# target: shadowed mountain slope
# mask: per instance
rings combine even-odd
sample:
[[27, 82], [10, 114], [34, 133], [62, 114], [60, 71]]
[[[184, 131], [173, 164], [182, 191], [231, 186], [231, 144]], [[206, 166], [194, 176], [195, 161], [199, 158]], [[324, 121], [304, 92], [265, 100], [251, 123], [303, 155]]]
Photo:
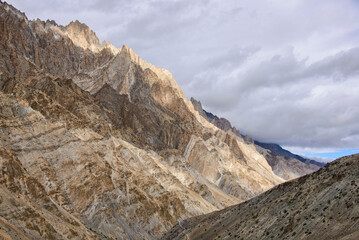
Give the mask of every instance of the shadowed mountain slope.
[[220, 211], [188, 219], [178, 224], [161, 239], [334, 239], [359, 239], [359, 154], [338, 159], [313, 173], [279, 185], [268, 191], [244, 203], [230, 207]]
[[316, 166], [321, 167], [325, 166], [325, 163], [320, 162], [313, 160], [304, 158], [296, 154], [294, 154], [287, 150], [283, 149], [280, 145], [272, 143], [265, 143], [257, 141], [254, 141], [255, 144], [261, 147], [269, 150], [273, 153], [277, 155], [289, 158], [294, 158], [304, 163], [316, 165]]

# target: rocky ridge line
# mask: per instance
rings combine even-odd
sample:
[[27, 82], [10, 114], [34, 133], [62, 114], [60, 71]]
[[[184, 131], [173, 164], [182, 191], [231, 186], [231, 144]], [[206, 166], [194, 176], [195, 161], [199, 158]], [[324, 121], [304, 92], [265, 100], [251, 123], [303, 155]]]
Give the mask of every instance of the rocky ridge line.
[[191, 97], [191, 101], [193, 105], [195, 110], [203, 117], [208, 121], [217, 127], [224, 131], [229, 132], [235, 136], [240, 141], [242, 141], [250, 145], [254, 145], [258, 152], [262, 154], [265, 158], [275, 174], [280, 177], [286, 180], [290, 180], [310, 173], [315, 171], [324, 166], [324, 164], [311, 160], [305, 159], [297, 155], [293, 154], [286, 150], [282, 149], [279, 145], [275, 144], [265, 144], [254, 140], [248, 135], [243, 136], [234, 126], [233, 128], [231, 124], [226, 118], [220, 118], [215, 115], [204, 110], [200, 101], [198, 101]]

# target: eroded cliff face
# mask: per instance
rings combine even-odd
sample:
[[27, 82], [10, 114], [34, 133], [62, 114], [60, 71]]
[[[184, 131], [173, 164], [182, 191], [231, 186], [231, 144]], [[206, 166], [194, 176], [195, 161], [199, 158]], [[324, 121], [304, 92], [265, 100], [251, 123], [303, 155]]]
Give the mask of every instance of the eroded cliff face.
[[25, 15], [11, 6], [0, 2], [0, 113], [1, 129], [0, 188], [6, 196], [0, 204], [2, 230], [0, 235], [8, 238], [53, 239], [77, 239], [114, 238], [121, 239], [153, 239], [160, 236], [177, 222], [186, 218], [206, 213], [241, 202], [257, 195], [284, 181], [275, 175], [263, 156], [256, 151], [255, 147], [239, 141], [232, 135], [221, 130], [209, 123], [195, 111], [168, 70], [157, 68], [141, 59], [127, 46], [117, 49], [108, 43], [100, 44], [95, 34], [84, 24], [73, 22], [64, 28], [51, 21], [29, 21]]

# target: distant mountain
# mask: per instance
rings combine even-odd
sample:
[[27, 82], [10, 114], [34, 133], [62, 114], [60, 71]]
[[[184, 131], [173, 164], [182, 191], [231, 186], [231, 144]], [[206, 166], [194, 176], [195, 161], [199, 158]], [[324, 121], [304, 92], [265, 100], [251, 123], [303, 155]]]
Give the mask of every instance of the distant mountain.
[[238, 129], [232, 126], [229, 120], [217, 116], [203, 109], [201, 102], [191, 97], [191, 101], [193, 105], [195, 110], [203, 117], [208, 121], [219, 128], [225, 131], [229, 131], [233, 133], [240, 141], [243, 141], [248, 144], [254, 144], [258, 152], [260, 152], [265, 158], [270, 166], [271, 166], [274, 173], [284, 179], [288, 180], [299, 177], [317, 170], [325, 165], [325, 164], [317, 162], [313, 160], [306, 159], [298, 155], [292, 153], [282, 148], [277, 144], [268, 144], [253, 140], [250, 136], [247, 135], [243, 136]]
[[312, 160], [304, 158], [303, 157], [296, 154], [294, 154], [287, 150], [283, 149], [280, 145], [273, 143], [266, 143], [260, 142], [255, 140], [254, 143], [257, 145], [269, 150], [273, 153], [277, 155], [283, 156], [285, 157], [298, 159], [300, 161], [304, 163], [308, 163], [313, 164], [319, 167], [321, 167], [325, 166], [325, 163], [314, 161], [316, 160]]
[[359, 239], [359, 154], [344, 157], [329, 163], [318, 171], [294, 180], [281, 184], [266, 192], [244, 203], [208, 214], [191, 218], [179, 223], [163, 236], [161, 240], [204, 239], [289, 239], [319, 239], [334, 240], [338, 239], [353, 240]]

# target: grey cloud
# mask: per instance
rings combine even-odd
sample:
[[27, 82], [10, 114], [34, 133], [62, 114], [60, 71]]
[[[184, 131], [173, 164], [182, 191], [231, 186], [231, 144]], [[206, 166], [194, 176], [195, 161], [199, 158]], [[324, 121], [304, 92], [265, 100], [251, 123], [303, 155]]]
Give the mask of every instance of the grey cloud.
[[[241, 130], [259, 140], [278, 143], [291, 146], [326, 148], [356, 148], [359, 125], [358, 121], [359, 117], [359, 94], [359, 76], [356, 67], [347, 67], [348, 59], [355, 59], [359, 56], [359, 52], [354, 48], [334, 56], [330, 56], [318, 62], [308, 65], [304, 61], [298, 60], [291, 53], [286, 57], [277, 55], [259, 63], [246, 71], [238, 81], [227, 79], [230, 85], [218, 90], [212, 87], [206, 88], [202, 101], [212, 112], [222, 114], [231, 120]], [[333, 72], [347, 76], [344, 82], [338, 82]], [[213, 83], [214, 81], [204, 80]]]
[[107, 11], [105, 12], [117, 10], [119, 6], [126, 4], [127, 1], [109, 0], [104, 1], [102, 0], [91, 0], [93, 1], [88, 1], [88, 9], [94, 9], [102, 11]]
[[316, 1], [306, 0], [281, 1], [233, 0], [220, 1], [212, 0], [182, 0], [165, 1], [161, 0], [107, 1], [94, 0], [90, 1], [50, 1], [40, 0], [35, 3], [28, 0], [13, 0], [9, 2], [27, 13], [30, 17], [51, 18], [62, 24], [67, 24], [70, 20], [78, 19], [91, 27], [102, 40], [110, 41], [118, 47], [124, 44], [128, 45], [144, 59], [160, 67], [168, 68], [173, 74], [187, 96], [199, 99], [206, 108], [213, 113], [230, 119], [240, 130], [251, 135], [259, 140], [278, 143], [299, 148], [350, 148], [358, 146], [359, 116], [358, 104], [359, 100], [359, 32], [357, 24], [359, 20], [359, 6], [357, 2], [349, 0], [320, 0]]
[[312, 64], [308, 70], [308, 75], [326, 76], [330, 76], [334, 74], [338, 74], [334, 77], [337, 79], [345, 79], [350, 76], [359, 74], [359, 48], [352, 48], [351, 50], [345, 51], [340, 52], [333, 56], [328, 57], [316, 63]]

